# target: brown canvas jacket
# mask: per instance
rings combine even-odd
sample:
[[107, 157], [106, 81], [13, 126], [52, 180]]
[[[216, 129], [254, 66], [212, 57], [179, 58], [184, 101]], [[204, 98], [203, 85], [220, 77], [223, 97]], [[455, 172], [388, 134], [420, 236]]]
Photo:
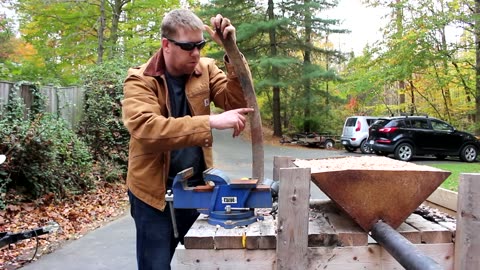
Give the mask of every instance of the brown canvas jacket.
[[214, 60], [209, 58], [201, 58], [194, 72], [190, 75], [185, 88], [187, 101], [193, 116], [186, 116], [179, 118], [170, 117], [170, 110], [168, 92], [164, 74], [165, 65], [161, 48], [147, 63], [141, 66], [129, 69], [127, 77], [124, 82], [124, 98], [122, 102], [122, 114], [123, 122], [130, 134], [127, 186], [134, 195], [146, 203], [162, 211], [165, 206], [165, 193], [171, 150], [191, 146], [202, 146], [207, 169], [213, 165], [212, 148], [213, 139], [209, 123], [210, 107], [211, 101], [218, 107], [227, 110], [246, 107], [246, 102], [238, 79], [233, 71], [233, 67], [226, 61], [227, 75], [215, 65]]

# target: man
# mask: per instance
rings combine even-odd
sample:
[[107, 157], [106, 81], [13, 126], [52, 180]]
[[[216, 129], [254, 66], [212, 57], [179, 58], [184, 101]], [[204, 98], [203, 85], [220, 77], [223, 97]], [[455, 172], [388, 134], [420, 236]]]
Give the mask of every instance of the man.
[[[178, 172], [189, 167], [194, 167], [194, 176], [189, 179], [189, 185], [193, 186], [202, 183], [202, 172], [212, 166], [212, 129], [233, 129], [233, 137], [237, 136], [244, 130], [246, 119], [245, 114], [254, 110], [247, 108], [240, 83], [226, 57], [227, 74], [217, 67], [212, 59], [200, 57], [200, 51], [205, 45], [203, 31], [207, 31], [215, 42], [221, 45], [216, 29], [226, 38], [229, 34], [235, 40], [235, 29], [227, 18], [218, 15], [211, 19], [212, 28], [204, 25], [200, 19], [189, 10], [179, 9], [167, 13], [162, 22], [162, 47], [146, 64], [129, 70], [124, 84], [123, 121], [130, 133], [129, 156], [127, 183], [132, 215], [135, 221], [137, 233], [137, 261], [139, 269], [170, 269], [170, 262], [176, 247], [198, 216], [198, 212], [193, 209], [175, 209], [179, 239], [174, 239], [170, 211], [165, 201], [165, 193], [172, 185], [173, 179]], [[210, 115], [210, 102], [225, 110], [222, 114]]]

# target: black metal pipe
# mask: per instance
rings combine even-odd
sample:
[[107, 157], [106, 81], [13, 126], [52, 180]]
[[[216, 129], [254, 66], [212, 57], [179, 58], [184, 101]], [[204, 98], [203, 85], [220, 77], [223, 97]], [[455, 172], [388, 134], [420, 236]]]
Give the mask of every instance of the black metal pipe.
[[380, 220], [372, 228], [370, 232], [373, 239], [374, 239], [398, 261], [405, 269], [412, 270], [442, 270], [443, 268], [435, 261], [431, 258], [421, 253], [421, 251], [403, 236], [387, 224]]

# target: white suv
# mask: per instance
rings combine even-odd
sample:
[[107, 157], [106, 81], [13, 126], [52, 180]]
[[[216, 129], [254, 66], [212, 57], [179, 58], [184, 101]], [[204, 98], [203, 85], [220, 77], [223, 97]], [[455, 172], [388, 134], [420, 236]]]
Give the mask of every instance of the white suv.
[[379, 117], [367, 116], [351, 116], [346, 119], [344, 125], [342, 134], [340, 139], [341, 143], [348, 152], [355, 152], [359, 147], [362, 153], [367, 154], [371, 152], [370, 146], [366, 143], [369, 135], [369, 126], [375, 122]]

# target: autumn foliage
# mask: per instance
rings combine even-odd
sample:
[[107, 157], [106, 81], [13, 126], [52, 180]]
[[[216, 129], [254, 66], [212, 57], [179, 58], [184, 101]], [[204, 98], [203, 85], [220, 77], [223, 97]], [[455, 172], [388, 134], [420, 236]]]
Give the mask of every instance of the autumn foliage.
[[[124, 213], [128, 206], [128, 199], [126, 195], [126, 187], [122, 184], [112, 184], [101, 181], [97, 181], [95, 189], [85, 194], [71, 196], [61, 201], [56, 200], [54, 194], [47, 194], [36, 200], [27, 202], [20, 202], [9, 204], [4, 210], [0, 210], [0, 232], [7, 232], [16, 233], [46, 225], [50, 220], [60, 224], [60, 229], [54, 233], [38, 237], [38, 251], [36, 238], [27, 239], [0, 249], [0, 269], [16, 269], [32, 260], [36, 260], [42, 255], [51, 252], [68, 241], [78, 239], [90, 231], [97, 228]], [[11, 202], [21, 199], [21, 195], [13, 193], [8, 195]]]

